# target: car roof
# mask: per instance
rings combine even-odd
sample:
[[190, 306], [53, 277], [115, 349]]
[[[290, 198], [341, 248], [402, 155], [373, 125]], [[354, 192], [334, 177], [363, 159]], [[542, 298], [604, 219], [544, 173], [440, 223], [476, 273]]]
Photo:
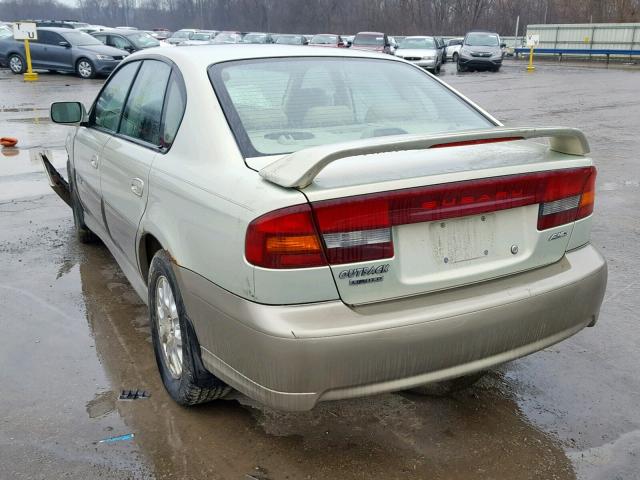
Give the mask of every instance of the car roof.
[[405, 39], [409, 39], [414, 38], [414, 39], [431, 38], [436, 38], [432, 36], [407, 36], [403, 38]]
[[61, 27], [37, 27], [37, 30], [48, 31], [59, 33], [63, 33], [78, 32], [84, 33], [86, 32], [81, 32], [80, 30]]
[[134, 35], [142, 33], [146, 33], [149, 31], [141, 30], [136, 30], [116, 29], [107, 29], [100, 31], [92, 32], [92, 34], [115, 34], [125, 36]]
[[179, 64], [183, 62], [191, 64], [198, 64], [204, 66], [208, 66], [212, 64], [236, 60], [295, 57], [299, 58], [308, 57], [322, 57], [363, 58], [380, 59], [404, 62], [396, 57], [380, 53], [346, 49], [329, 49], [322, 47], [308, 47], [304, 49], [295, 46], [272, 44], [268, 45], [254, 44], [238, 44], [228, 45], [221, 44], [217, 45], [205, 45], [170, 48], [157, 48], [135, 53], [127, 58], [127, 62], [152, 53], [163, 56]]
[[377, 35], [384, 35], [384, 33], [382, 32], [359, 32], [355, 35]]

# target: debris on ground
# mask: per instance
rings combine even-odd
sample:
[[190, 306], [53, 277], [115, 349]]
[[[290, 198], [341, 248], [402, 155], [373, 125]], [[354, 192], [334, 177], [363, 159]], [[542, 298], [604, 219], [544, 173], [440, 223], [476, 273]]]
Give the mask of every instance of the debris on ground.
[[97, 442], [98, 444], [109, 443], [114, 443], [119, 441], [123, 441], [130, 440], [134, 438], [134, 433], [130, 433], [128, 434], [121, 435], [119, 436], [111, 437], [104, 439], [101, 440]]
[[144, 390], [140, 390], [136, 389], [137, 390], [122, 390], [120, 395], [118, 399], [126, 401], [132, 400], [145, 399], [149, 398], [151, 395], [150, 393]]

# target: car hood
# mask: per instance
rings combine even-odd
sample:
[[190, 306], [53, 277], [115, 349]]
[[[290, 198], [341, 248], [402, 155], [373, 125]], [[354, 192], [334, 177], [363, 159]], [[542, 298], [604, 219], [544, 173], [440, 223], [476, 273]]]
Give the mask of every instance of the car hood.
[[437, 55], [437, 49], [397, 49], [395, 53], [397, 57], [398, 56], [405, 57], [405, 56], [412, 57], [419, 57], [426, 56], [430, 55], [435, 56]]
[[90, 52], [90, 53], [103, 55], [116, 56], [125, 56], [129, 55], [129, 52], [119, 49], [105, 45], [87, 45], [85, 46], [80, 46], [74, 47], [81, 51]]
[[474, 46], [464, 45], [465, 51], [466, 51], [478, 53], [500, 53], [501, 51], [500, 47], [498, 46]]

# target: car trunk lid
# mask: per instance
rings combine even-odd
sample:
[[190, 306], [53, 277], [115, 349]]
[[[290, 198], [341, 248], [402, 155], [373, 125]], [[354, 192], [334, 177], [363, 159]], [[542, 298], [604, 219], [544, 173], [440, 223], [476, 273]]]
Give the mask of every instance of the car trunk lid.
[[[541, 204], [548, 205], [545, 215], [560, 215], [568, 211], [570, 220], [574, 217], [592, 160], [583, 156], [552, 151], [545, 145], [524, 140], [476, 145], [453, 143], [453, 148], [390, 151], [365, 156], [353, 155], [328, 164], [305, 186], [297, 186], [309, 201], [340, 296], [346, 304], [362, 304], [437, 291], [508, 275], [555, 262], [563, 256], [572, 230], [572, 220], [556, 225], [541, 223]], [[547, 202], [543, 186], [550, 182], [550, 190], [574, 183], [565, 203]], [[260, 171], [266, 179], [275, 172], [267, 167]], [[306, 179], [294, 183], [305, 184]]]

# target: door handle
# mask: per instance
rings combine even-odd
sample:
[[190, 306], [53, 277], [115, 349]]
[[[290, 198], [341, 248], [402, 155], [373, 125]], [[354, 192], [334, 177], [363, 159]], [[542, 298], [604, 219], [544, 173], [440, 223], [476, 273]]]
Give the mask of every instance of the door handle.
[[136, 196], [141, 197], [142, 197], [143, 192], [144, 188], [144, 181], [139, 178], [132, 178], [130, 186], [131, 190]]
[[97, 155], [93, 155], [90, 160], [90, 163], [93, 168], [97, 169], [98, 167], [98, 157]]

